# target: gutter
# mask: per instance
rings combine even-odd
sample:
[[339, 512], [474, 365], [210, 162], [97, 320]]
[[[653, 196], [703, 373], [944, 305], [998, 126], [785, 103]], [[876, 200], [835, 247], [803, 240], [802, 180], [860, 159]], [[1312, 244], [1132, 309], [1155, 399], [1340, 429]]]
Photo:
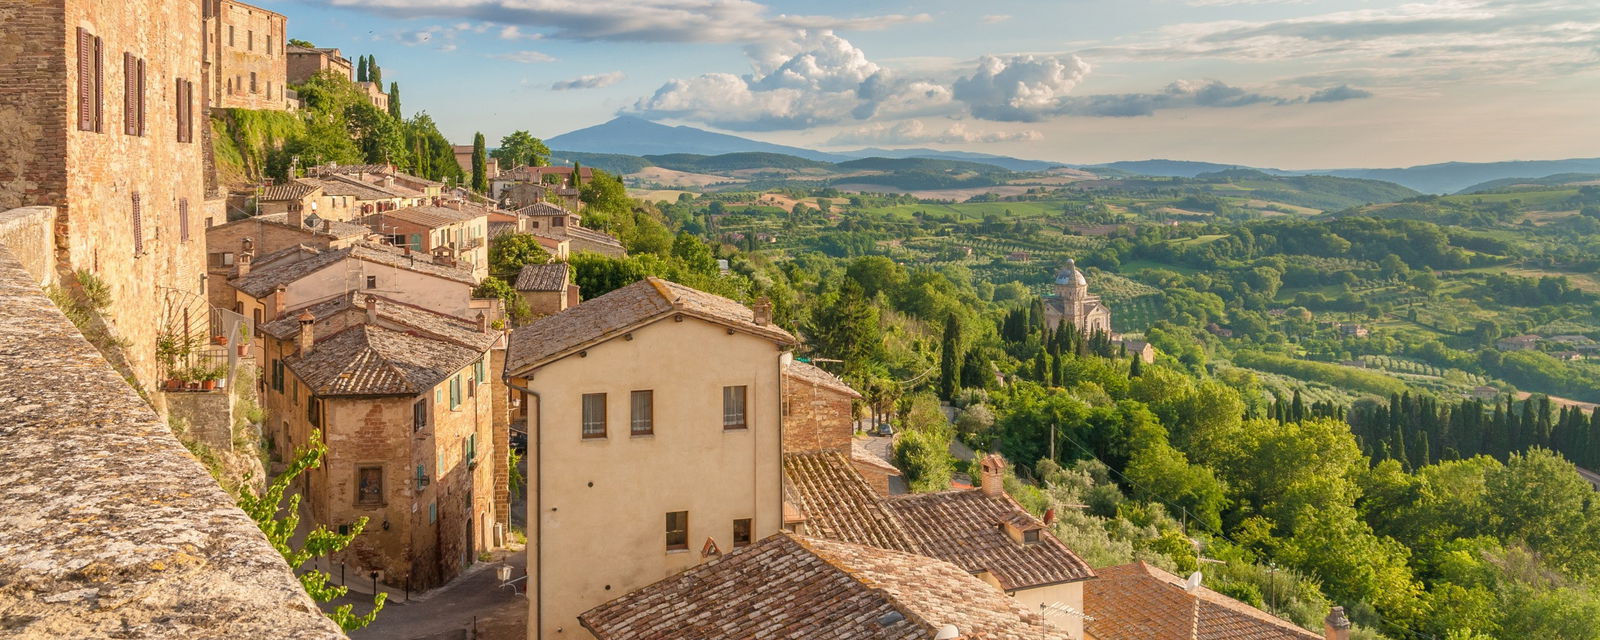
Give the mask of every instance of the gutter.
[[[534, 614], [534, 638], [542, 637], [542, 614], [543, 610], [542, 589], [543, 566], [542, 561], [542, 524], [536, 524], [535, 528], [534, 549], [537, 574], [532, 581], [534, 585], [534, 600], [537, 604]], [[541, 439], [542, 429], [529, 425], [528, 430], [532, 438], [534, 451], [529, 462], [537, 467], [533, 472], [538, 489], [533, 497], [531, 514], [528, 520], [532, 524], [537, 522], [534, 518], [542, 517], [542, 461], [540, 457], [542, 453]], [[542, 426], [542, 399], [539, 393], [530, 389], [513, 384], [510, 376], [503, 372], [502, 380], [507, 387], [521, 392], [531, 397], [538, 403], [530, 418], [536, 425]]]

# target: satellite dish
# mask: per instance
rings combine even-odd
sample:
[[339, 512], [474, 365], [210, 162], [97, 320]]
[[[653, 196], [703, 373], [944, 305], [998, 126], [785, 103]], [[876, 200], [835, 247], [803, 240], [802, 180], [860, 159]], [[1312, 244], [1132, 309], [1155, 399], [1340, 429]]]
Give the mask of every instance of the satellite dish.
[[960, 637], [960, 633], [957, 627], [952, 624], [944, 624], [938, 631], [934, 637], [934, 640], [954, 640]]
[[1186, 590], [1192, 591], [1198, 588], [1201, 584], [1203, 577], [1201, 571], [1196, 571], [1189, 575], [1186, 581]]

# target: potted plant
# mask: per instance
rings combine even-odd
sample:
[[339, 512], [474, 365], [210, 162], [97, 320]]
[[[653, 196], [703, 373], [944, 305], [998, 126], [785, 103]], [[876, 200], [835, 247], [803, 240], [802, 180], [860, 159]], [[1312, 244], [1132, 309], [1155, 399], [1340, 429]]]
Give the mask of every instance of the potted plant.
[[158, 337], [157, 344], [157, 356], [168, 376], [166, 383], [167, 390], [174, 391], [182, 389], [185, 382], [185, 371], [178, 368], [178, 362], [189, 354], [192, 349], [188, 339], [183, 335], [164, 330]]
[[218, 365], [213, 367], [197, 366], [194, 370], [194, 378], [199, 381], [201, 390], [204, 391], [210, 391], [215, 389], [218, 381], [225, 377], [226, 373], [226, 367]]
[[247, 357], [250, 346], [250, 332], [249, 325], [241, 322], [239, 330], [240, 332], [240, 339], [236, 346], [239, 357]]
[[213, 337], [213, 343], [220, 346], [226, 346], [228, 343], [228, 337], [223, 335], [217, 335]]

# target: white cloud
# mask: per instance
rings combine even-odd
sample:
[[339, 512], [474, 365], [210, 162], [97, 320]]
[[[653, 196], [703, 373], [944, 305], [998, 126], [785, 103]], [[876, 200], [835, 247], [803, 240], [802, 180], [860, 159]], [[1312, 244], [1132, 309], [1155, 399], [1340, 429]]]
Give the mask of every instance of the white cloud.
[[759, 42], [786, 37], [797, 30], [878, 30], [901, 24], [931, 20], [927, 14], [895, 14], [850, 18], [782, 14], [771, 15], [768, 6], [752, 0], [333, 0], [331, 4], [399, 17], [467, 18], [507, 25], [537, 26], [549, 30], [546, 37], [576, 40], [671, 42]]
[[955, 123], [942, 130], [929, 129], [921, 120], [906, 120], [893, 124], [881, 123], [864, 126], [837, 134], [829, 141], [828, 145], [888, 145], [892, 146], [933, 143], [950, 144], [959, 144], [1040, 141], [1044, 136], [1037, 130], [1009, 131], [983, 131], [969, 130], [964, 123]]
[[543, 34], [539, 33], [523, 33], [518, 25], [506, 25], [499, 30], [498, 35], [499, 39], [512, 40], [524, 39], [531, 40], [538, 40], [543, 38]]
[[600, 88], [610, 86], [622, 80], [626, 76], [621, 70], [603, 74], [585, 75], [572, 79], [553, 83], [549, 89], [557, 91]]
[[1005, 22], [1011, 20], [1013, 16], [1005, 14], [993, 14], [989, 15], [985, 15], [980, 18], [980, 22], [987, 24], [995, 24]]
[[1074, 55], [1059, 58], [1024, 55], [1004, 59], [994, 56], [984, 56], [979, 60], [978, 67], [972, 75], [956, 80], [953, 87], [953, 97], [967, 104], [973, 115], [983, 119], [1003, 121], [1038, 121], [1058, 110], [1061, 101], [1091, 70], [1091, 65]]
[[491, 54], [486, 57], [514, 62], [526, 64], [549, 62], [555, 61], [557, 59], [542, 52], [530, 50], [519, 51]]

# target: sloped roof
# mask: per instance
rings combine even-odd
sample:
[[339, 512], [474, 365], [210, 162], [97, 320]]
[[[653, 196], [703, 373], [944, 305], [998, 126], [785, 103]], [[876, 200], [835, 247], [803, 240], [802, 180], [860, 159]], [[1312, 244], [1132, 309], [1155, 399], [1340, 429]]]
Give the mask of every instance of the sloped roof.
[[784, 370], [785, 375], [810, 384], [826, 387], [855, 398], [861, 398], [861, 394], [835, 375], [812, 364], [793, 359]]
[[652, 276], [555, 314], [541, 318], [515, 330], [511, 337], [507, 355], [506, 372], [515, 374], [546, 363], [561, 355], [613, 337], [646, 321], [672, 313], [678, 313], [723, 325], [787, 345], [796, 343], [793, 336], [776, 325], [756, 325], [751, 310], [738, 302]]
[[428, 228], [434, 228], [456, 224], [476, 219], [482, 215], [471, 212], [464, 212], [448, 207], [426, 205], [422, 206], [405, 207], [368, 215], [363, 220], [368, 224], [377, 224], [386, 218], [408, 222]]
[[804, 514], [808, 534], [829, 539], [912, 553], [920, 551], [899, 520], [884, 507], [878, 495], [871, 489], [843, 455], [835, 450], [807, 453], [792, 453], [784, 455], [785, 498]]
[[351, 327], [315, 341], [310, 355], [293, 355], [284, 359], [284, 363], [319, 396], [412, 395], [423, 393], [482, 356], [486, 350], [472, 349], [453, 342], [386, 329], [375, 325], [363, 324]]
[[607, 255], [613, 255], [625, 253], [623, 246], [618, 239], [606, 233], [576, 226], [566, 226], [564, 235], [553, 235], [546, 229], [536, 229], [529, 232], [534, 235], [559, 240], [570, 240], [575, 251], [591, 251]]
[[299, 332], [299, 316], [301, 311], [309, 312], [318, 326], [326, 326], [325, 321], [343, 314], [359, 315], [351, 324], [359, 324], [365, 321], [366, 305], [369, 298], [376, 301], [376, 310], [380, 321], [402, 326], [405, 330], [456, 343], [469, 348], [488, 349], [501, 336], [499, 331], [478, 331], [475, 319], [460, 318], [384, 297], [363, 293], [358, 291], [296, 309], [288, 309], [282, 317], [258, 326], [258, 332], [284, 340], [293, 339]]
[[320, 186], [303, 182], [298, 180], [291, 180], [284, 183], [267, 186], [257, 200], [268, 201], [300, 200], [316, 192]]
[[540, 201], [517, 210], [516, 213], [529, 216], [553, 216], [574, 215], [564, 208], [547, 201]]
[[1048, 626], [1037, 616], [1026, 612], [984, 582], [947, 563], [917, 555], [781, 533], [753, 545], [658, 582], [579, 615], [580, 622], [599, 639], [701, 640], [707, 638], [746, 638], [812, 640], [926, 640], [945, 624], [954, 624], [963, 638], [992, 640], [1067, 639], [1066, 633]]
[[1041, 535], [1037, 543], [1027, 544], [1016, 542], [1000, 525], [1006, 522], [1027, 523], [1031, 526], [1043, 526], [1007, 495], [989, 497], [980, 488], [888, 497], [883, 503], [900, 521], [923, 553], [948, 561], [974, 573], [988, 571], [1007, 591], [1093, 578], [1096, 572], [1053, 535]]
[[300, 245], [286, 249], [310, 253], [307, 257], [294, 262], [272, 261], [277, 263], [253, 268], [247, 275], [235, 278], [232, 284], [238, 290], [257, 298], [267, 295], [279, 284], [288, 284], [347, 258], [351, 258], [426, 274], [471, 285], [476, 283], [469, 270], [438, 264], [425, 255], [408, 255], [399, 250], [364, 242], [359, 242], [346, 247], [335, 249], [316, 249]]
[[359, 200], [385, 200], [403, 196], [363, 183], [345, 178], [341, 176], [330, 176], [326, 178], [303, 178], [299, 181], [321, 188], [326, 195], [350, 196]]
[[564, 263], [557, 262], [545, 264], [532, 264], [524, 265], [518, 275], [514, 287], [518, 291], [564, 291], [568, 282], [569, 267]]
[[852, 439], [851, 446], [852, 450], [850, 458], [852, 463], [866, 464], [892, 475], [898, 476], [903, 474], [899, 469], [876, 453], [870, 450], [858, 439]]
[[1322, 636], [1202, 586], [1188, 592], [1184, 579], [1141, 562], [1100, 569], [1098, 579], [1087, 582], [1084, 586], [1085, 630], [1099, 640], [1322, 640]]

